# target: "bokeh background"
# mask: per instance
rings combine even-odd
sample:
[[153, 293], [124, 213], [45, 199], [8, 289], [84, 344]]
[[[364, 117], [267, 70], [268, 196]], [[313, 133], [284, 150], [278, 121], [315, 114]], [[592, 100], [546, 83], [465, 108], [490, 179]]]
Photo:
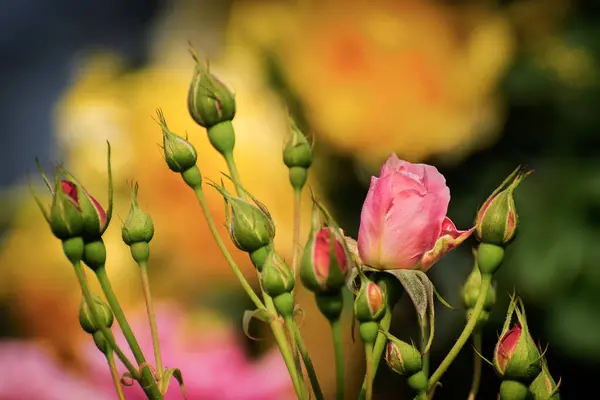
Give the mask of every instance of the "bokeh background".
[[[516, 199], [521, 221], [519, 237], [510, 247], [496, 286], [500, 297], [485, 332], [484, 355], [491, 358], [510, 292], [516, 289], [525, 301], [535, 340], [550, 346], [547, 355], [554, 378], [562, 377], [563, 399], [583, 398], [600, 370], [600, 157], [600, 69], [600, 3], [594, 0], [475, 0], [319, 0], [294, 1], [238, 0], [134, 0], [78, 1], [8, 0], [0, 3], [0, 163], [2, 248], [0, 254], [0, 400], [114, 398], [108, 384], [104, 398], [91, 377], [89, 338], [81, 333], [76, 320], [79, 300], [75, 277], [26, 189], [26, 171], [34, 171], [36, 155], [47, 168], [60, 159], [102, 203], [106, 202], [106, 139], [112, 143], [117, 215], [124, 219], [129, 205], [128, 179], [139, 180], [142, 204], [154, 218], [157, 234], [152, 243], [151, 279], [156, 300], [166, 310], [163, 325], [173, 359], [186, 365], [185, 378], [207, 383], [191, 389], [191, 399], [289, 399], [279, 360], [270, 350], [269, 340], [253, 341], [242, 335], [241, 315], [250, 306], [214, 244], [191, 193], [165, 166], [159, 152], [160, 130], [151, 117], [159, 106], [173, 131], [188, 134], [198, 149], [203, 174], [216, 180], [226, 166], [210, 147], [204, 131], [188, 117], [185, 100], [194, 62], [187, 52], [188, 40], [211, 60], [211, 69], [235, 90], [238, 103], [236, 155], [242, 176], [250, 190], [269, 207], [278, 225], [277, 246], [286, 257], [292, 257], [292, 198], [281, 156], [289, 111], [315, 141], [316, 160], [311, 172], [311, 189], [325, 200], [348, 235], [355, 236], [369, 179], [392, 151], [408, 161], [433, 163], [446, 177], [452, 194], [449, 215], [461, 229], [471, 226], [476, 209], [493, 189], [520, 163], [536, 170], [518, 189]], [[120, 238], [120, 221], [116, 217], [106, 235], [109, 273], [129, 314], [142, 306], [136, 268]], [[300, 291], [300, 302], [306, 314], [302, 328], [329, 399], [333, 392], [333, 358], [326, 324], [317, 313], [311, 295]], [[430, 275], [442, 295], [453, 305], [460, 306], [459, 290], [472, 266], [470, 240], [431, 269]], [[471, 375], [472, 351], [467, 346], [445, 376], [435, 398], [458, 399], [467, 397]], [[464, 313], [439, 307], [432, 364], [438, 364], [464, 325]], [[381, 368], [377, 378], [376, 399], [412, 398], [402, 379]], [[348, 389], [356, 389], [362, 376], [362, 354], [347, 330]], [[400, 336], [416, 337], [415, 316], [406, 298], [397, 309], [392, 331]], [[490, 367], [484, 369], [480, 399], [494, 399], [499, 383]], [[215, 218], [223, 220], [222, 199], [206, 190]], [[246, 257], [238, 252], [234, 255], [253, 284], [257, 280]], [[235, 394], [224, 390], [233, 383], [245, 389]], [[257, 325], [255, 335], [266, 336]]]

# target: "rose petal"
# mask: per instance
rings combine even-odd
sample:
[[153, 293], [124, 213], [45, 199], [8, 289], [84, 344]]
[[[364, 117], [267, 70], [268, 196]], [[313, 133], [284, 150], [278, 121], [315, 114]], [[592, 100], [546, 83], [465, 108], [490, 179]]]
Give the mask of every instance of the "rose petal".
[[382, 167], [380, 177], [396, 172], [401, 172], [422, 184], [429, 192], [435, 192], [447, 188], [445, 177], [433, 166], [425, 164], [414, 164], [400, 159], [393, 153]]
[[385, 229], [383, 235], [380, 262], [386, 269], [408, 269], [418, 267], [422, 255], [434, 246], [442, 228], [449, 201], [449, 191], [440, 195], [432, 193], [427, 193], [422, 196], [409, 190], [396, 195], [391, 208], [386, 216]]
[[422, 256], [420, 264], [422, 270], [426, 271], [432, 266], [444, 255], [461, 244], [465, 240], [473, 233], [475, 227], [468, 230], [458, 230], [452, 221], [447, 217], [445, 217], [443, 222], [441, 231], [439, 237], [435, 243], [434, 247]]

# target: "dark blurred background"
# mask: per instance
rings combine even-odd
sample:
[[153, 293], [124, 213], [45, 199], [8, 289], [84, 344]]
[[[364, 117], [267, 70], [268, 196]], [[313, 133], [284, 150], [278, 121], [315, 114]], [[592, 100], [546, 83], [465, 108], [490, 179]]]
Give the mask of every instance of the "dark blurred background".
[[[392, 151], [408, 161], [434, 164], [446, 177], [452, 194], [449, 215], [460, 229], [471, 226], [476, 209], [518, 164], [527, 164], [536, 171], [517, 190], [516, 199], [521, 229], [497, 278], [498, 302], [485, 330], [484, 355], [491, 359], [510, 293], [515, 290], [523, 297], [535, 341], [549, 345], [547, 357], [554, 379], [562, 377], [561, 396], [566, 399], [588, 398], [600, 365], [600, 168], [600, 102], [600, 2], [594, 0], [434, 1], [278, 1], [138, 0], [76, 1], [10, 0], [0, 3], [0, 92], [2, 213], [3, 254], [0, 260], [0, 323], [3, 336], [43, 340], [69, 361], [68, 339], [58, 322], [75, 316], [69, 309], [46, 321], [47, 307], [61, 308], [65, 291], [71, 290], [70, 305], [78, 302], [73, 280], [32, 201], [23, 192], [25, 172], [34, 170], [34, 156], [47, 166], [60, 159], [78, 176], [85, 176], [104, 201], [105, 138], [114, 144], [117, 179], [139, 178], [150, 209], [160, 218], [186, 224], [184, 204], [174, 210], [171, 201], [184, 202], [168, 176], [155, 145], [161, 138], [151, 118], [154, 108], [163, 107], [178, 131], [188, 130], [206, 142], [185, 111], [185, 96], [193, 65], [186, 48], [188, 39], [211, 59], [214, 70], [235, 88], [238, 98], [237, 155], [249, 185], [281, 219], [278, 235], [291, 227], [292, 205], [278, 195], [287, 190], [284, 169], [271, 172], [279, 159], [288, 110], [316, 140], [317, 160], [312, 175], [314, 189], [328, 200], [338, 221], [349, 235], [356, 237], [361, 206], [368, 188], [368, 180]], [[195, 245], [177, 238], [184, 231], [166, 227], [155, 256], [169, 268], [159, 270], [157, 297], [177, 300], [186, 310], [201, 304], [228, 315], [237, 329], [245, 303], [231, 278], [228, 271], [216, 272], [220, 255], [211, 246], [202, 258], [194, 259]], [[459, 290], [472, 266], [469, 241], [442, 260], [429, 274], [441, 293], [451, 304], [461, 306]], [[466, 399], [471, 377], [472, 350], [466, 347], [443, 379], [436, 399]], [[465, 313], [439, 307], [432, 365], [439, 363], [463, 326]], [[377, 399], [411, 398], [401, 378], [382, 368], [377, 381]], [[405, 298], [391, 330], [399, 335], [415, 332], [413, 312]], [[499, 383], [491, 367], [485, 366], [479, 399], [495, 399]], [[126, 303], [140, 301], [125, 272], [119, 276]], [[330, 349], [307, 320], [308, 347]], [[206, 145], [206, 168], [222, 169]], [[127, 215], [127, 192], [122, 184], [122, 214]], [[212, 279], [219, 282], [218, 290], [204, 289]], [[203, 227], [196, 233], [210, 241]], [[223, 207], [214, 196], [214, 209]]]

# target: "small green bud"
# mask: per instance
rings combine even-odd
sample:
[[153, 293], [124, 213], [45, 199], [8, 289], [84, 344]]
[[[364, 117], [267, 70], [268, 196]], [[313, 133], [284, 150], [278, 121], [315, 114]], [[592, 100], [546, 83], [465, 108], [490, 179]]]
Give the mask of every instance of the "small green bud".
[[283, 152], [283, 159], [284, 163], [288, 168], [299, 167], [307, 169], [312, 165], [312, 148], [305, 136], [300, 130], [297, 125], [293, 120], [290, 120], [290, 136], [285, 144]]
[[[467, 310], [474, 308], [480, 292], [481, 282], [481, 273], [476, 263], [472, 271], [469, 275], [461, 291], [464, 306]], [[484, 305], [484, 310], [488, 310], [496, 303], [496, 291], [493, 285], [489, 288]]]
[[152, 219], [149, 214], [144, 211], [139, 207], [137, 195], [139, 187], [138, 183], [135, 183], [132, 188], [131, 193], [131, 207], [127, 218], [122, 228], [122, 239], [129, 247], [135, 243], [143, 242], [147, 243], [150, 242], [154, 234], [154, 227]]
[[197, 158], [197, 153], [195, 148], [187, 139], [177, 135], [169, 130], [169, 129], [161, 109], [157, 110], [158, 122], [161, 127], [163, 135], [163, 148], [165, 161], [172, 172], [182, 173], [196, 166]]
[[414, 346], [390, 335], [387, 337], [389, 339], [386, 350], [385, 357], [385, 361], [392, 370], [398, 374], [403, 375], [410, 376], [422, 370], [422, 356], [418, 349]]
[[93, 335], [93, 339], [96, 346], [99, 351], [106, 355], [112, 350], [109, 343], [106, 339], [104, 335], [101, 331], [96, 331]]
[[208, 62], [200, 59], [194, 50], [189, 49], [195, 62], [195, 68], [193, 78], [188, 93], [188, 110], [194, 121], [205, 128], [209, 128], [224, 121], [230, 121], [234, 118], [236, 110], [235, 96], [230, 89], [218, 79], [210, 73]]
[[185, 183], [191, 188], [195, 190], [201, 190], [202, 182], [202, 176], [198, 167], [195, 164], [193, 167], [181, 173], [181, 175]]
[[514, 198], [514, 191], [518, 186], [532, 171], [519, 166], [492, 194], [485, 202], [477, 213], [475, 234], [478, 240], [484, 243], [494, 244], [500, 246], [504, 246], [514, 239], [518, 226], [518, 216], [515, 205]]
[[83, 330], [90, 334], [100, 331], [100, 326], [109, 328], [113, 325], [114, 317], [111, 309], [99, 296], [93, 295], [93, 305], [99, 318], [97, 322], [99, 325], [95, 325], [91, 310], [84, 297], [80, 305], [79, 318], [80, 324]]
[[106, 262], [106, 248], [102, 239], [101, 239], [90, 242], [84, 244], [84, 252], [82, 260], [90, 269], [95, 270], [104, 267]]
[[476, 258], [478, 267], [481, 274], [493, 274], [497, 271], [501, 264], [504, 258], [505, 251], [503, 247], [492, 244], [485, 243], [481, 243], [478, 247], [477, 254], [477, 258]]
[[213, 185], [223, 196], [226, 206], [226, 219], [229, 232], [231, 239], [238, 249], [250, 253], [270, 244], [273, 240], [275, 236], [275, 225], [266, 207], [256, 199], [246, 192], [253, 201], [254, 204], [244, 198], [231, 195], [224, 187]]
[[293, 273], [289, 267], [274, 250], [272, 250], [266, 260], [260, 275], [262, 286], [266, 293], [270, 296], [274, 298], [285, 293], [291, 292], [294, 288], [295, 282]]
[[371, 321], [378, 322], [384, 316], [386, 306], [384, 293], [378, 285], [364, 277], [362, 277], [361, 287], [354, 302], [354, 312], [356, 319], [360, 322], [367, 322]]
[[314, 293], [339, 292], [346, 284], [346, 280], [351, 268], [350, 261], [350, 257], [347, 253], [344, 245], [345, 241], [343, 233], [338, 229], [331, 227], [322, 227], [319, 218], [319, 210], [316, 203], [313, 208], [313, 215], [309, 239], [305, 247], [301, 261], [300, 268], [300, 277], [304, 286]]
[[[505, 323], [494, 353], [494, 366], [499, 376], [506, 380], [517, 380], [528, 384], [532, 382], [541, 370], [541, 355], [530, 334], [527, 323], [523, 306], [521, 301], [513, 298], [510, 303]], [[513, 317], [516, 313], [517, 322], [510, 327]]]
[[541, 362], [542, 370], [529, 387], [530, 393], [532, 394], [533, 400], [560, 400], [559, 388], [560, 380], [557, 384], [551, 375], [545, 358], [542, 358]]

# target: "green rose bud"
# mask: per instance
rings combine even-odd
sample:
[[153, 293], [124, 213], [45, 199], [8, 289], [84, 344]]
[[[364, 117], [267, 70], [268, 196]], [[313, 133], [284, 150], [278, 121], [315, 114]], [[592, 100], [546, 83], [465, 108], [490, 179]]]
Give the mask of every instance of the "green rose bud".
[[188, 109], [191, 116], [198, 125], [208, 128], [225, 121], [230, 121], [234, 118], [236, 110], [235, 96], [228, 87], [210, 73], [208, 62], [200, 59], [194, 50], [189, 49], [195, 62], [195, 68], [193, 77], [188, 94]]
[[163, 135], [163, 148], [165, 161], [166, 161], [169, 168], [174, 172], [183, 173], [196, 166], [197, 158], [197, 153], [195, 148], [187, 139], [177, 135], [171, 131], [169, 129], [161, 109], [157, 110], [158, 122], [161, 127]]
[[545, 358], [542, 358], [541, 363], [542, 368], [540, 373], [534, 380], [530, 386], [529, 389], [532, 396], [533, 400], [560, 400], [560, 393], [559, 395], [560, 379], [557, 384], [551, 375]]
[[275, 236], [275, 225], [266, 207], [247, 192], [246, 193], [252, 199], [253, 203], [246, 199], [232, 195], [226, 190], [224, 186], [219, 186], [212, 184], [223, 196], [226, 204], [226, 218], [228, 230], [231, 238], [236, 247], [241, 250], [250, 253], [270, 244]]
[[422, 356], [418, 349], [414, 346], [398, 339], [393, 336], [388, 334], [388, 342], [385, 355], [385, 361], [392, 370], [398, 374], [403, 375], [410, 376], [422, 370]]
[[150, 242], [154, 234], [154, 227], [152, 219], [149, 214], [140, 208], [138, 201], [138, 194], [139, 186], [136, 182], [131, 189], [131, 207], [127, 218], [122, 228], [122, 239], [129, 247], [135, 243], [143, 242], [147, 243]]
[[294, 289], [295, 283], [293, 272], [290, 268], [273, 249], [271, 250], [264, 264], [260, 277], [263, 289], [270, 296], [274, 298], [285, 293], [289, 293]]
[[97, 322], [99, 325], [96, 325], [92, 316], [92, 312], [84, 297], [82, 300], [79, 313], [79, 321], [83, 330], [90, 334], [100, 331], [100, 326], [109, 328], [113, 325], [114, 317], [111, 309], [99, 296], [93, 295], [93, 305], [99, 318]]
[[371, 281], [367, 277], [362, 277], [361, 287], [354, 301], [354, 312], [356, 319], [360, 322], [378, 322], [384, 316], [386, 304], [384, 292], [377, 284]]
[[304, 186], [307, 180], [308, 170], [312, 163], [312, 147], [307, 140], [304, 134], [300, 131], [295, 122], [291, 120], [290, 136], [284, 147], [283, 154], [283, 159], [284, 163], [289, 169], [289, 177], [292, 187], [297, 190], [301, 190]]
[[[541, 371], [541, 355], [530, 334], [527, 323], [523, 306], [521, 301], [513, 298], [509, 306], [505, 323], [494, 353], [494, 366], [499, 376], [505, 380], [510, 380], [519, 381], [523, 383], [531, 383]], [[514, 315], [516, 315], [517, 321], [510, 327]]]
[[485, 202], [477, 213], [475, 234], [478, 240], [484, 243], [494, 244], [500, 246], [504, 246], [514, 239], [518, 226], [518, 216], [515, 205], [514, 198], [514, 191], [518, 186], [532, 171], [519, 167], [499, 186]]

